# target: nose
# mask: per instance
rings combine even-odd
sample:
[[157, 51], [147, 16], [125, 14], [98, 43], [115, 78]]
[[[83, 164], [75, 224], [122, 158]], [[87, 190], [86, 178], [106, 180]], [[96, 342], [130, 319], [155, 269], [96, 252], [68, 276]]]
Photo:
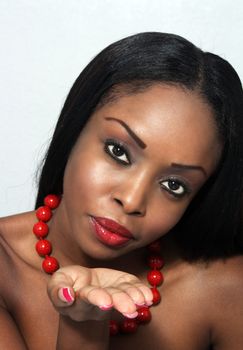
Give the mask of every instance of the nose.
[[148, 180], [145, 175], [140, 174], [140, 176], [132, 176], [119, 186], [116, 187], [112, 194], [113, 199], [123, 210], [127, 215], [144, 216], [146, 215], [149, 193], [149, 185]]

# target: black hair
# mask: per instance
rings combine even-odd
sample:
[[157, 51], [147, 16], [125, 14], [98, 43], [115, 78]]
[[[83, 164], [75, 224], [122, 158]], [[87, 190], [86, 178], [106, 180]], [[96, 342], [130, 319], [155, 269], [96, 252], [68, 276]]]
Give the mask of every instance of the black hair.
[[175, 228], [174, 233], [185, 257], [189, 259], [224, 257], [243, 252], [243, 247], [240, 212], [243, 183], [243, 98], [241, 82], [236, 72], [228, 62], [218, 56], [208, 52], [204, 52], [182, 37], [172, 34], [153, 32], [147, 32], [131, 36], [116, 42], [107, 47], [92, 60], [80, 74], [70, 91], [65, 102], [55, 129], [54, 134], [45, 158], [40, 178], [36, 206], [42, 205], [44, 197], [50, 193], [62, 194], [62, 190], [65, 167], [71, 151], [88, 119], [99, 106], [108, 102], [114, 97], [117, 86], [129, 86], [128, 93], [134, 93], [155, 83], [173, 84], [193, 91], [197, 91], [213, 110], [217, 127], [223, 144], [223, 150], [221, 159], [216, 171], [206, 183], [189, 206], [184, 216]]

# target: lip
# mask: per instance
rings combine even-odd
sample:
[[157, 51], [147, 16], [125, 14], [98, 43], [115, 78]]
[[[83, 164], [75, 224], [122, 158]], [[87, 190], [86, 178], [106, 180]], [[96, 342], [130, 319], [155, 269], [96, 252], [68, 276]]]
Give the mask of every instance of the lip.
[[91, 221], [96, 235], [99, 240], [104, 244], [113, 247], [118, 247], [123, 245], [127, 243], [134, 238], [131, 232], [123, 226], [111, 219], [100, 217], [95, 217], [91, 216]]

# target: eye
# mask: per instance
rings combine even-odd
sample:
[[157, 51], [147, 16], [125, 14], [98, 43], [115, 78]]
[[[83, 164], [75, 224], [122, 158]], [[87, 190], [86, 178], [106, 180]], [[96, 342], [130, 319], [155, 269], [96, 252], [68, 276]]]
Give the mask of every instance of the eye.
[[189, 188], [185, 183], [180, 180], [176, 179], [168, 179], [160, 182], [161, 187], [167, 191], [174, 196], [179, 198], [191, 192]]
[[105, 145], [105, 152], [117, 161], [123, 164], [127, 165], [131, 164], [130, 159], [129, 153], [124, 145], [123, 146], [120, 142], [113, 140], [106, 140]]

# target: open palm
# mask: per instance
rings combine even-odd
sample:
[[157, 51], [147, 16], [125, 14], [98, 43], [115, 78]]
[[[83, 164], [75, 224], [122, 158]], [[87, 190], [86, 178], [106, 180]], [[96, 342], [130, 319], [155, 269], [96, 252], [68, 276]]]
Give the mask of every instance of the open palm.
[[[75, 265], [59, 269], [51, 278], [48, 284], [48, 294], [53, 304], [59, 313], [67, 315], [74, 320], [78, 321], [93, 320], [100, 320], [109, 318], [109, 314], [108, 310], [114, 309], [128, 317], [136, 317], [136, 305], [140, 305], [144, 304], [151, 305], [153, 296], [149, 287], [144, 284], [135, 276], [124, 272], [111, 269], [101, 268], [87, 268]], [[68, 301], [64, 296], [64, 291], [68, 293]]]

